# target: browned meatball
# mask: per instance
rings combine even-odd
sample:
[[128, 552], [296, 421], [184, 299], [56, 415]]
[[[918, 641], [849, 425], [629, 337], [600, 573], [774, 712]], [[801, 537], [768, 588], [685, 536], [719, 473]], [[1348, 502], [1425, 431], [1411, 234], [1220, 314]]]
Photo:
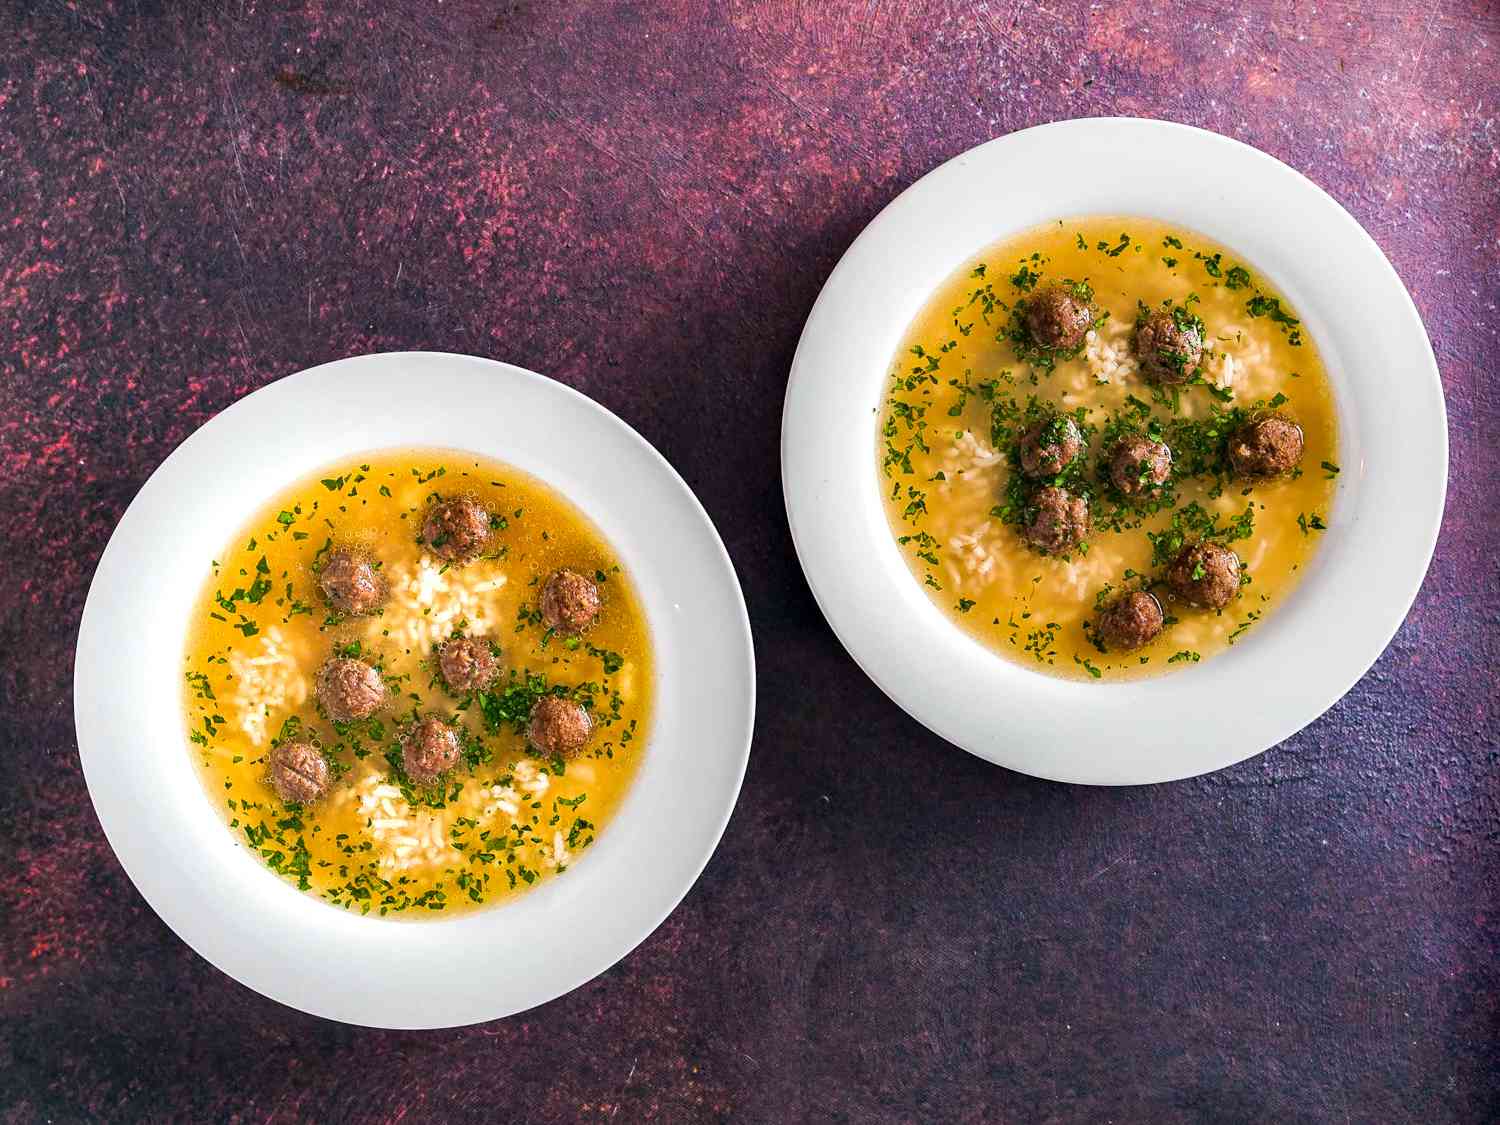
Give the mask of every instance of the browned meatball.
[[474, 499], [463, 497], [453, 497], [434, 504], [428, 511], [422, 526], [422, 538], [428, 549], [439, 558], [448, 561], [467, 561], [480, 553], [490, 534], [490, 516], [484, 506]]
[[316, 696], [331, 720], [338, 722], [350, 722], [367, 718], [380, 708], [386, 700], [386, 687], [378, 669], [363, 660], [344, 657], [329, 660], [319, 672], [315, 686]]
[[1137, 497], [1158, 487], [1170, 477], [1172, 462], [1172, 452], [1166, 444], [1140, 436], [1124, 438], [1116, 447], [1110, 462], [1110, 476], [1116, 488], [1126, 496]]
[[419, 720], [407, 734], [402, 743], [402, 765], [407, 776], [417, 785], [431, 785], [457, 764], [461, 753], [459, 738], [454, 729], [437, 716], [428, 716]]
[[1304, 449], [1304, 435], [1300, 425], [1281, 415], [1271, 414], [1254, 419], [1241, 426], [1231, 437], [1228, 444], [1228, 457], [1236, 473], [1249, 477], [1270, 477], [1288, 473], [1298, 465]]
[[1039, 491], [1033, 499], [1034, 514], [1024, 529], [1024, 536], [1029, 544], [1040, 552], [1051, 554], [1062, 554], [1076, 546], [1088, 533], [1090, 526], [1089, 504], [1086, 498], [1059, 487], [1047, 486]]
[[548, 578], [541, 591], [540, 606], [543, 621], [547, 628], [566, 634], [579, 634], [594, 622], [600, 610], [601, 598], [597, 585], [587, 577], [568, 569], [559, 569]]
[[1168, 584], [1173, 593], [1184, 602], [1202, 609], [1223, 609], [1238, 595], [1241, 583], [1240, 561], [1236, 553], [1226, 547], [1208, 541], [1184, 546], [1167, 571]]
[[592, 733], [592, 722], [587, 711], [577, 702], [549, 695], [538, 700], [533, 707], [527, 730], [527, 740], [531, 746], [544, 755], [570, 757], [577, 754], [587, 743]]
[[350, 550], [336, 550], [328, 557], [319, 576], [319, 584], [329, 604], [339, 613], [349, 615], [366, 615], [378, 608], [385, 595], [384, 584], [369, 557]]
[[1144, 374], [1155, 383], [1185, 384], [1194, 376], [1202, 361], [1203, 339], [1199, 320], [1179, 307], [1170, 311], [1159, 310], [1149, 313], [1137, 326], [1134, 341], [1135, 350]]
[[449, 688], [460, 693], [487, 688], [494, 680], [498, 671], [498, 663], [487, 642], [483, 640], [458, 636], [446, 642], [439, 651], [438, 658], [439, 669]]
[[268, 758], [270, 783], [277, 794], [285, 802], [309, 803], [322, 797], [328, 789], [330, 774], [328, 762], [316, 748], [303, 740], [283, 743], [272, 750]]
[[1076, 423], [1069, 417], [1057, 416], [1035, 424], [1022, 435], [1019, 444], [1019, 459], [1023, 474], [1033, 478], [1057, 475], [1076, 458], [1082, 446], [1082, 435]]
[[1026, 326], [1033, 343], [1045, 349], [1072, 350], [1082, 343], [1094, 319], [1093, 311], [1088, 303], [1065, 286], [1054, 285], [1040, 291], [1027, 301], [1025, 311]]
[[1154, 596], [1144, 591], [1135, 591], [1123, 595], [1101, 610], [1096, 627], [1099, 637], [1108, 649], [1123, 652], [1140, 648], [1158, 636], [1163, 629], [1164, 617], [1160, 604]]

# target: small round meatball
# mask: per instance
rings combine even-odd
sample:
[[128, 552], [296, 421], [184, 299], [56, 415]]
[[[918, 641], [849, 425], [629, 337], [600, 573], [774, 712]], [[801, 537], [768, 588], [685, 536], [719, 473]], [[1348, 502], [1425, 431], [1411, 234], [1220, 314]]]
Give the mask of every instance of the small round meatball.
[[1136, 353], [1144, 374], [1154, 382], [1172, 384], [1187, 383], [1202, 363], [1203, 341], [1200, 330], [1192, 320], [1173, 311], [1158, 310], [1150, 313], [1137, 326], [1134, 340]]
[[461, 693], [487, 688], [494, 680], [498, 671], [498, 663], [487, 642], [481, 639], [459, 637], [448, 640], [439, 650], [438, 663], [442, 677], [451, 690]]
[[402, 763], [404, 771], [413, 782], [420, 785], [431, 785], [458, 763], [461, 753], [459, 738], [454, 729], [437, 716], [428, 716], [419, 720], [407, 734], [402, 743]]
[[1229, 459], [1236, 473], [1248, 477], [1271, 477], [1288, 473], [1298, 465], [1304, 450], [1304, 433], [1298, 424], [1280, 414], [1271, 414], [1247, 422], [1232, 435], [1228, 444]]
[[1076, 423], [1069, 417], [1057, 416], [1038, 423], [1030, 428], [1022, 435], [1019, 445], [1019, 459], [1023, 474], [1033, 478], [1055, 476], [1076, 458], [1082, 447], [1082, 435]]
[[1090, 528], [1089, 504], [1086, 498], [1059, 487], [1047, 486], [1036, 493], [1033, 502], [1035, 513], [1024, 529], [1024, 537], [1031, 546], [1042, 553], [1053, 554], [1066, 553], [1084, 539]]
[[1116, 488], [1123, 494], [1130, 497], [1138, 497], [1160, 486], [1171, 476], [1172, 452], [1166, 444], [1139, 436], [1125, 438], [1117, 445], [1110, 461], [1110, 476]]
[[1061, 350], [1071, 350], [1082, 343], [1094, 319], [1093, 311], [1088, 303], [1064, 286], [1054, 285], [1040, 291], [1027, 301], [1025, 312], [1026, 327], [1033, 342], [1040, 347]]
[[1099, 637], [1109, 650], [1127, 652], [1140, 648], [1158, 636], [1162, 630], [1164, 622], [1163, 611], [1156, 597], [1144, 591], [1126, 593], [1101, 610], [1096, 626]]
[[269, 774], [271, 785], [279, 797], [285, 802], [310, 803], [322, 797], [328, 789], [330, 774], [328, 762], [316, 748], [306, 741], [290, 741], [282, 744], [272, 750], [269, 756]]
[[479, 501], [464, 497], [453, 497], [434, 504], [429, 510], [422, 525], [422, 537], [427, 549], [442, 560], [460, 562], [470, 560], [480, 553], [490, 535], [490, 515]]
[[601, 599], [597, 585], [587, 577], [568, 569], [559, 569], [548, 578], [541, 591], [540, 606], [543, 621], [547, 628], [566, 634], [579, 634], [592, 624], [600, 611]]
[[315, 686], [316, 695], [330, 719], [336, 722], [348, 722], [362, 720], [373, 714], [386, 702], [386, 687], [378, 669], [363, 660], [344, 657], [329, 660], [319, 672]]
[[362, 554], [348, 550], [338, 550], [330, 554], [319, 576], [319, 584], [327, 601], [340, 614], [356, 616], [368, 614], [378, 608], [385, 596], [384, 585], [371, 560]]
[[1223, 609], [1238, 595], [1241, 582], [1240, 558], [1231, 549], [1209, 542], [1185, 545], [1167, 571], [1168, 584], [1173, 593], [1184, 602], [1202, 609]]
[[579, 704], [573, 701], [549, 695], [537, 700], [533, 708], [527, 730], [527, 740], [531, 746], [544, 755], [574, 756], [584, 747], [592, 734], [593, 724], [588, 712]]

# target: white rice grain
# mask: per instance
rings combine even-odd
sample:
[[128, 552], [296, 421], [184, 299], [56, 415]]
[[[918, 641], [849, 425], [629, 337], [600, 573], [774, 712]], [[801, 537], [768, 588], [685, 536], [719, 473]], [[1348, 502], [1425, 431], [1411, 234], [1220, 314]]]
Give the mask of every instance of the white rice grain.
[[229, 655], [230, 669], [236, 689], [229, 703], [234, 710], [236, 723], [255, 747], [265, 746], [270, 738], [272, 717], [285, 715], [305, 702], [308, 694], [308, 681], [300, 669], [296, 654], [292, 651], [282, 630], [275, 625], [258, 635], [258, 641], [249, 654], [235, 650]]
[[446, 568], [424, 554], [415, 566], [400, 564], [392, 567], [388, 577], [390, 594], [383, 615], [369, 619], [365, 633], [372, 642], [384, 636], [411, 650], [425, 655], [452, 634], [461, 624], [476, 635], [489, 632], [498, 619], [495, 595], [507, 585], [507, 576], [496, 568], [496, 560], [478, 560], [461, 568]]
[[1097, 329], [1092, 329], [1086, 334], [1083, 360], [1089, 374], [1097, 384], [1123, 384], [1138, 372], [1138, 363], [1130, 342], [1130, 325], [1111, 317]]

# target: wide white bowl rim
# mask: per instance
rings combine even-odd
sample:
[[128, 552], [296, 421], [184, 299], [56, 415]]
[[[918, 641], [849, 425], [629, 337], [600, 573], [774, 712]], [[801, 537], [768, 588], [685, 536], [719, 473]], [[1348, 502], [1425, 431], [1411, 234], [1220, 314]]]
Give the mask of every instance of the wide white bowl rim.
[[[645, 440], [597, 403], [564, 385], [512, 365], [467, 356], [414, 352], [358, 356], [303, 371], [249, 394], [197, 430], [166, 459], [132, 502], [101, 558], [83, 614], [75, 667], [75, 716], [82, 764], [95, 809], [118, 859], [152, 908], [196, 951], [243, 984], [295, 1008], [351, 1023], [400, 1028], [452, 1026], [513, 1014], [567, 992], [615, 963], [659, 925], [695, 882], [727, 825], [746, 768], [755, 702], [754, 662], [747, 613], [733, 567], [712, 524], [686, 484]], [[470, 451], [511, 463], [556, 487], [601, 527], [637, 585], [651, 626], [657, 665], [657, 706], [638, 776], [614, 820], [569, 871], [511, 902], [461, 916], [411, 921], [357, 916], [295, 890], [241, 846], [208, 802], [188, 753], [182, 714], [183, 644], [189, 613], [213, 558], [250, 515], [282, 487], [317, 468], [372, 450], [419, 446]]]
[[[1305, 177], [1254, 147], [1196, 128], [1134, 117], [1064, 121], [1017, 132], [967, 151], [923, 177], [884, 209], [857, 238], [829, 277], [806, 324], [793, 362], [783, 413], [782, 482], [794, 542], [817, 602], [850, 654], [887, 695], [932, 731], [982, 758], [1041, 778], [1103, 784], [1159, 782], [1201, 774], [1247, 758], [1287, 738], [1330, 707], [1363, 675], [1393, 637], [1420, 587], [1436, 542], [1446, 491], [1447, 433], [1442, 387], [1430, 344], [1410, 297], [1378, 246], [1343, 208]], [[1152, 216], [1206, 235], [1232, 250], [1288, 297], [1325, 359], [1339, 405], [1341, 473], [1326, 539], [1292, 596], [1228, 652], [1171, 675], [1128, 683], [1077, 682], [1038, 674], [997, 656], [954, 626], [926, 597], [899, 556], [880, 503], [874, 425], [897, 347], [914, 315], [955, 268], [1000, 238], [1056, 219], [1090, 215]]]

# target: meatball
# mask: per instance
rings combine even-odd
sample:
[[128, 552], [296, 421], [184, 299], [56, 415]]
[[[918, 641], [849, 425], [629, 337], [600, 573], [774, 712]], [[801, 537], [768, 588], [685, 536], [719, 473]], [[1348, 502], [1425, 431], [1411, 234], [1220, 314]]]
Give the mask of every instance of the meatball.
[[1067, 287], [1054, 285], [1040, 291], [1027, 301], [1025, 311], [1025, 323], [1033, 343], [1040, 347], [1067, 351], [1078, 347], [1083, 341], [1094, 319], [1093, 311], [1088, 303]]
[[1270, 477], [1288, 473], [1298, 465], [1304, 449], [1304, 435], [1300, 425], [1281, 415], [1273, 414], [1254, 419], [1241, 426], [1231, 437], [1228, 444], [1228, 457], [1236, 473], [1248, 477]]
[[543, 621], [547, 628], [566, 634], [578, 634], [592, 624], [600, 611], [601, 599], [597, 585], [587, 577], [568, 569], [559, 569], [548, 578], [541, 591], [540, 606]]
[[309, 803], [323, 796], [328, 788], [330, 777], [329, 764], [320, 752], [307, 741], [292, 741], [283, 743], [272, 750], [269, 756], [269, 778], [274, 791], [284, 802]]
[[328, 557], [319, 576], [319, 584], [327, 601], [338, 613], [357, 616], [368, 614], [377, 608], [384, 599], [385, 590], [379, 575], [370, 559], [354, 551], [336, 550]]
[[339, 656], [327, 662], [319, 672], [315, 686], [316, 695], [330, 719], [336, 722], [350, 722], [367, 718], [380, 708], [386, 700], [386, 687], [378, 669], [363, 660]]
[[1100, 611], [1096, 626], [1098, 635], [1108, 649], [1125, 652], [1140, 648], [1159, 635], [1164, 625], [1164, 618], [1161, 606], [1156, 597], [1144, 591], [1136, 591], [1122, 595]]
[[1110, 462], [1110, 478], [1121, 493], [1130, 497], [1139, 496], [1163, 484], [1170, 476], [1172, 464], [1172, 452], [1166, 444], [1139, 436], [1124, 438], [1116, 447]]
[[458, 763], [461, 753], [459, 738], [454, 729], [437, 716], [426, 716], [418, 721], [407, 734], [402, 743], [402, 763], [404, 771], [410, 780], [419, 785], [431, 785]]
[[1034, 514], [1024, 529], [1024, 537], [1031, 546], [1045, 554], [1063, 554], [1075, 546], [1088, 534], [1090, 526], [1089, 504], [1086, 498], [1059, 487], [1047, 486], [1037, 492], [1033, 499]]
[[442, 677], [450, 689], [460, 693], [487, 688], [494, 680], [498, 671], [498, 662], [486, 641], [467, 637], [457, 637], [446, 642], [439, 651], [438, 664]]
[[1137, 326], [1134, 341], [1135, 350], [1145, 375], [1154, 382], [1176, 384], [1188, 383], [1202, 362], [1203, 340], [1199, 321], [1180, 308], [1171, 311], [1159, 310], [1149, 313]]
[[453, 497], [434, 504], [427, 513], [422, 526], [422, 538], [429, 551], [444, 561], [467, 561], [479, 554], [490, 534], [490, 516], [484, 506], [474, 499], [463, 497]]
[[1237, 596], [1241, 582], [1240, 558], [1231, 549], [1209, 542], [1185, 545], [1167, 571], [1168, 584], [1173, 593], [1184, 602], [1202, 609], [1222, 609]]
[[1069, 417], [1057, 416], [1035, 424], [1022, 435], [1019, 445], [1019, 459], [1023, 473], [1032, 478], [1055, 476], [1075, 459], [1082, 447], [1082, 435], [1076, 423]]
[[593, 723], [588, 713], [579, 703], [548, 694], [537, 701], [532, 710], [527, 730], [528, 743], [544, 755], [574, 756], [584, 747], [592, 733]]

